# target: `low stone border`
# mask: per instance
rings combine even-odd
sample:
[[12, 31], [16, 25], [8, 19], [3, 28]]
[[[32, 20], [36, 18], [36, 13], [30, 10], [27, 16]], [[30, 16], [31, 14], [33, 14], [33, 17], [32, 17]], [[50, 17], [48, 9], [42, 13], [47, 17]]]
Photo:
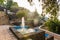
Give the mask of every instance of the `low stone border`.
[[25, 37], [20, 33], [15, 30], [14, 27], [10, 27], [9, 29], [15, 36], [18, 40], [26, 40], [27, 37], [30, 38], [32, 38], [34, 40], [45, 40], [45, 35], [44, 37], [45, 31], [39, 30], [39, 32], [28, 33], [30, 34], [27, 35], [29, 36]]
[[41, 29], [39, 30], [42, 30], [46, 32], [48, 34], [49, 34], [53, 35], [56, 40], [60, 40], [60, 35], [49, 31], [44, 29], [39, 28]]

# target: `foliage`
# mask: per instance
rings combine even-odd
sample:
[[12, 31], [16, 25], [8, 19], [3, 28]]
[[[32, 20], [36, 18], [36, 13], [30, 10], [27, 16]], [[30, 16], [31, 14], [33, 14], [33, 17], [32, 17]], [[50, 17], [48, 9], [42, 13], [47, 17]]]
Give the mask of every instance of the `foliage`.
[[34, 18], [35, 18], [39, 17], [39, 13], [38, 15], [37, 11], [35, 11], [33, 17]]
[[57, 0], [45, 0], [44, 4], [46, 4], [42, 7], [45, 9], [46, 9], [46, 13], [50, 13], [52, 15], [56, 16], [56, 14], [57, 14], [59, 9], [58, 5]]
[[13, 8], [19, 8], [17, 2], [13, 2], [11, 6], [11, 10]]
[[28, 15], [28, 20], [33, 20], [39, 17], [39, 13], [38, 15], [37, 11], [33, 12], [30, 12]]
[[60, 30], [59, 32], [60, 28], [60, 22], [55, 16], [53, 19], [49, 19], [45, 24], [45, 26], [47, 26], [49, 30], [53, 32], [58, 33], [60, 34]]
[[0, 5], [2, 5], [3, 4], [5, 0], [0, 0]]
[[[43, 9], [46, 9], [46, 13], [50, 13], [51, 15], [51, 20], [50, 18], [47, 22], [46, 20], [45, 26], [47, 26], [50, 31], [60, 34], [60, 30], [59, 32], [60, 26], [60, 21], [56, 18], [58, 17], [56, 17], [59, 10], [59, 6], [57, 0], [45, 0], [44, 3]], [[52, 16], [53, 16], [53, 17], [52, 18]]]
[[23, 10], [19, 10], [16, 14], [17, 17], [20, 18], [25, 17], [26, 19], [28, 12], [29, 11], [25, 9]]
[[12, 5], [13, 1], [11, 0], [7, 0], [6, 7], [8, 9], [10, 9]]
[[[14, 0], [0, 0], [0, 6], [6, 7], [6, 8], [10, 10], [10, 9], [14, 8], [18, 8], [18, 4], [15, 2], [12, 1]], [[5, 3], [4, 4], [4, 2], [5, 2]]]
[[19, 6], [18, 6], [17, 2], [13, 2], [11, 6], [10, 11], [11, 11], [15, 12], [19, 10]]
[[[5, 7], [6, 0], [0, 0], [0, 6], [4, 6]], [[5, 3], [4, 4], [4, 2], [5, 2]]]

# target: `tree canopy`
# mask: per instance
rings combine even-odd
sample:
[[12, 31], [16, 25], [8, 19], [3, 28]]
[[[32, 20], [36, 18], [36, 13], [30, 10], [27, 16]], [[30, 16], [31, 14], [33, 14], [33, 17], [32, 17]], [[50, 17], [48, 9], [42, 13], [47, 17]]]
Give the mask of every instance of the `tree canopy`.
[[50, 13], [52, 15], [56, 16], [58, 12], [59, 8], [57, 1], [58, 0], [45, 0], [44, 3], [44, 4], [43, 8], [46, 9], [46, 13]]
[[6, 7], [8, 9], [10, 9], [12, 5], [13, 1], [11, 0], [7, 0]]
[[6, 0], [0, 0], [0, 5], [3, 5], [5, 1]]
[[20, 18], [25, 17], [26, 19], [28, 12], [28, 10], [24, 9], [23, 10], [19, 10], [16, 14], [17, 17]]

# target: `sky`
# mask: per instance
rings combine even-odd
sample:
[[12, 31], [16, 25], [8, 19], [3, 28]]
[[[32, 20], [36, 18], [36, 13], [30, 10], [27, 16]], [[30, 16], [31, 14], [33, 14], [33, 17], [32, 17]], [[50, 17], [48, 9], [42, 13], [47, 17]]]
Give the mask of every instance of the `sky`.
[[13, 1], [18, 3], [19, 7], [23, 7], [29, 10], [31, 11], [29, 12], [34, 12], [36, 9], [38, 13], [41, 14], [42, 12], [42, 10], [41, 1], [40, 4], [38, 0], [33, 0], [32, 5], [33, 3], [32, 7], [27, 0], [13, 0]]
[[[32, 7], [29, 3], [29, 2], [26, 1], [28, 0], [13, 0], [13, 1], [18, 3], [19, 7], [23, 7], [29, 10], [31, 11], [29, 12], [34, 12], [36, 8], [37, 10], [37, 11], [40, 15], [42, 12], [42, 8], [41, 4], [42, 4], [41, 0], [40, 0], [40, 4], [38, 0], [33, 0], [32, 4], [34, 5]], [[49, 14], [48, 14], [44, 17], [49, 17]], [[60, 16], [58, 18], [60, 21]], [[60, 1], [60, 0], [56, 0], [59, 1]], [[59, 4], [60, 4], [60, 3], [59, 2]]]

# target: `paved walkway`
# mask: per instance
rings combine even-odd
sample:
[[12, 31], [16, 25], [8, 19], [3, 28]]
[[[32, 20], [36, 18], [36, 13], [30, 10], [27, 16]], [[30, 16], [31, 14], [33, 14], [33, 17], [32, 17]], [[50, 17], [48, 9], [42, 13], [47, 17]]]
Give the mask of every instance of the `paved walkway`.
[[9, 26], [4, 25], [3, 27], [1, 24], [0, 29], [0, 40], [17, 40], [11, 32], [10, 33]]

